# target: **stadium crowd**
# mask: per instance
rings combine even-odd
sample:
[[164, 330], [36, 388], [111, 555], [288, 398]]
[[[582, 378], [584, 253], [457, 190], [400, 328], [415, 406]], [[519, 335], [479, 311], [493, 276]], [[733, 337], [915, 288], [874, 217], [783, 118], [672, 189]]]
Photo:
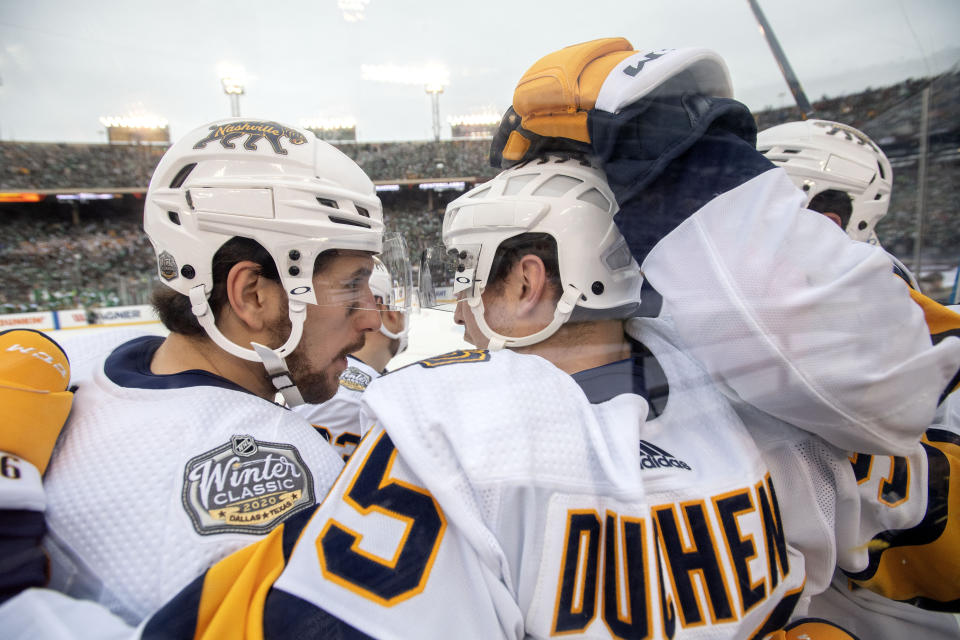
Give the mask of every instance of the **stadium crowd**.
[[374, 181], [405, 180], [432, 178], [475, 177], [489, 180], [497, 172], [488, 165], [489, 140], [477, 139], [475, 140], [435, 141], [341, 144], [336, 146], [360, 165]]
[[[960, 72], [942, 74], [932, 81], [911, 79], [885, 88], [866, 90], [858, 93], [832, 98], [825, 97], [812, 104], [816, 118], [844, 123], [861, 130], [880, 144], [888, 157], [894, 158], [908, 152], [916, 152], [921, 120], [922, 90], [930, 86], [929, 132], [934, 148], [943, 144], [956, 144], [958, 106], [960, 102]], [[797, 107], [786, 107], [777, 109], [769, 109], [754, 113], [760, 130], [797, 119]]]
[[6, 191], [23, 190], [88, 189], [111, 188], [145, 188], [153, 171], [166, 149], [164, 145], [126, 145], [1, 142], [0, 147], [0, 165], [3, 169], [0, 179], [0, 189]]
[[[0, 142], [0, 189], [5, 191], [24, 190], [146, 188], [151, 174], [166, 149], [164, 145], [88, 144]], [[488, 179], [497, 173], [488, 164], [489, 140], [474, 140], [365, 143], [341, 143], [336, 146], [363, 167], [373, 180], [382, 181], [456, 177], [473, 177]]]
[[0, 243], [4, 287], [0, 290], [0, 313], [15, 313], [41, 310], [83, 308], [145, 303], [154, 270], [154, 253], [137, 220], [120, 216], [84, 219], [78, 228], [69, 221], [21, 219], [6, 226], [6, 231]]
[[[0, 313], [141, 303], [153, 282], [153, 254], [133, 210], [117, 215], [88, 203], [79, 219], [47, 215], [49, 209], [34, 209], [27, 205], [0, 205], [6, 232], [0, 242], [0, 274], [5, 284], [0, 294]], [[930, 87], [929, 133], [931, 141], [927, 169], [923, 251], [925, 265], [944, 265], [944, 270], [955, 267], [960, 239], [956, 202], [960, 202], [960, 72], [950, 72], [934, 79], [908, 80], [891, 86], [814, 102], [817, 117], [843, 122], [861, 129], [882, 145], [894, 166], [894, 184], [890, 211], [877, 228], [883, 245], [910, 266], [914, 249], [918, 168], [917, 153], [922, 89]], [[166, 148], [162, 145], [0, 143], [0, 191], [73, 191], [146, 188], [149, 177]], [[378, 183], [466, 178], [478, 183], [497, 174], [488, 164], [489, 140], [467, 140], [344, 143], [336, 145]], [[397, 191], [381, 191], [387, 229], [404, 233], [415, 265], [423, 248], [439, 243], [440, 222], [445, 205], [460, 192], [423, 190], [406, 184]], [[753, 113], [760, 130], [798, 118], [796, 107], [765, 110]], [[942, 298], [951, 291], [947, 285], [930, 284], [932, 296]]]

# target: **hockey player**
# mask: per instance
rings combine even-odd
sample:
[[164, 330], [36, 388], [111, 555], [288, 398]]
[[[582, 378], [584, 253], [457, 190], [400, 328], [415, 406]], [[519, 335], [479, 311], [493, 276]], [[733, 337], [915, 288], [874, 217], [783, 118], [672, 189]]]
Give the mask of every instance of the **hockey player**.
[[[297, 636], [312, 632], [380, 637], [678, 637], [761, 637], [783, 625], [802, 596], [806, 580], [822, 580], [831, 541], [823, 539], [826, 560], [808, 572], [801, 534], [789, 528], [763, 453], [720, 389], [777, 417], [873, 452], [911, 453], [959, 356], [954, 339], [932, 348], [918, 311], [876, 255], [839, 234], [820, 239], [824, 219], [803, 215], [795, 187], [729, 127], [746, 122], [729, 102], [728, 121], [684, 117], [672, 124], [700, 125], [665, 146], [686, 148], [664, 161], [635, 195], [651, 195], [649, 210], [633, 206], [617, 215], [634, 217], [625, 239], [615, 229], [616, 195], [599, 172], [574, 160], [532, 159], [449, 205], [443, 239], [456, 254], [463, 321], [494, 350], [470, 350], [420, 362], [374, 381], [362, 398], [373, 424], [327, 498], [308, 519], [304, 513], [280, 525], [267, 538], [218, 564], [146, 623], [142, 634], [192, 637]], [[690, 51], [674, 55], [627, 52], [603, 74], [633, 70], [632, 102], [680, 77], [695, 109], [729, 85], [721, 60], [701, 51], [692, 75]], [[664, 294], [664, 312], [655, 320], [632, 321], [625, 334], [621, 318], [635, 306], [640, 274], [631, 244], [652, 284]], [[878, 295], [879, 302], [864, 309], [837, 304], [861, 287]], [[641, 344], [666, 372], [666, 399], [656, 380]], [[572, 65], [556, 65], [566, 79], [591, 77]], [[510, 238], [529, 232], [532, 245], [509, 246]], [[555, 268], [547, 238], [556, 241]], [[877, 327], [862, 333], [856, 320]], [[576, 353], [553, 348], [575, 343]]]
[[[546, 159], [517, 166], [448, 205], [443, 227], [444, 242], [455, 257], [459, 305], [456, 314], [468, 340], [492, 349], [457, 352], [418, 363], [378, 379], [362, 396], [373, 425], [336, 485], [311, 518], [291, 521], [237, 561], [216, 566], [147, 623], [143, 636], [239, 637], [250, 624], [267, 637], [296, 637], [318, 628], [333, 637], [420, 638], [469, 637], [693, 637], [707, 624], [714, 637], [761, 638], [785, 625], [810, 584], [828, 582], [837, 551], [836, 536], [856, 530], [871, 503], [829, 519], [818, 510], [793, 518], [794, 494], [819, 489], [832, 499], [854, 497], [858, 486], [851, 470], [841, 479], [844, 492], [829, 484], [777, 485], [767, 451], [815, 436], [766, 417], [783, 431], [759, 443], [704, 368], [677, 347], [685, 342], [667, 317], [623, 320], [635, 311], [642, 277], [612, 219], [617, 206], [601, 173], [577, 160]], [[680, 252], [692, 240], [679, 228], [659, 242], [647, 263], [658, 271], [687, 270], [690, 287], [715, 267], [702, 251]], [[692, 220], [707, 227], [720, 264], [735, 273], [746, 259], [734, 241], [756, 220], [718, 228], [698, 213]], [[792, 236], [777, 234], [779, 249], [772, 254], [819, 276], [834, 271], [791, 252]], [[771, 299], [806, 298], [796, 282], [780, 284], [772, 278], [762, 288]], [[841, 235], [825, 250], [845, 262], [865, 255]], [[797, 202], [771, 222], [817, 227], [822, 221], [802, 216]], [[897, 292], [883, 263], [873, 263], [866, 283]], [[268, 595], [254, 578], [284, 560], [287, 565]], [[824, 443], [806, 472], [846, 456]], [[220, 609], [183, 616], [229, 584]], [[812, 408], [804, 426], [812, 427], [834, 408], [823, 402]], [[797, 451], [784, 453], [785, 466], [797, 463]], [[771, 201], [759, 201], [751, 211], [766, 212]], [[901, 289], [900, 308], [915, 311]], [[921, 320], [914, 318], [915, 335], [924, 339]], [[730, 294], [722, 287], [713, 293], [720, 300]]]
[[383, 374], [391, 359], [406, 348], [409, 327], [408, 322], [409, 310], [398, 303], [392, 278], [390, 272], [380, 260], [375, 258], [373, 272], [370, 278], [370, 286], [381, 317], [381, 326], [378, 332], [366, 333], [364, 345], [361, 349], [347, 356], [348, 366], [340, 376], [338, 390], [333, 398], [319, 405], [305, 404], [293, 408], [314, 426], [323, 436], [347, 460], [360, 440], [362, 429], [359, 412], [362, 393], [373, 380]]
[[[836, 223], [853, 239], [879, 245], [876, 229], [878, 222], [886, 215], [890, 202], [893, 179], [892, 166], [881, 148], [861, 131], [841, 123], [814, 119], [777, 125], [761, 132], [757, 139], [757, 149], [776, 165], [784, 168], [791, 179], [804, 193], [807, 200], [807, 208], [825, 215]], [[895, 272], [911, 287], [910, 295], [923, 310], [934, 342], [960, 332], [960, 314], [923, 294], [914, 276], [899, 259], [887, 252]], [[948, 389], [952, 391], [960, 387], [960, 370]]]
[[[959, 569], [932, 549], [944, 548], [947, 558], [955, 555], [950, 549], [951, 529], [938, 524], [956, 518], [955, 509], [949, 509], [949, 491], [932, 485], [926, 511], [914, 515], [913, 528], [893, 527], [872, 543], [879, 549], [891, 549], [883, 555], [879, 553], [863, 571], [846, 574], [838, 570], [829, 588], [811, 601], [810, 615], [850, 620], [849, 627], [861, 637], [899, 639], [911, 631], [921, 632], [925, 638], [960, 638], [957, 618], [943, 611], [956, 610], [960, 589], [952, 578]], [[757, 149], [786, 172], [807, 199], [807, 208], [831, 219], [853, 239], [879, 245], [875, 227], [888, 211], [894, 174], [886, 155], [865, 133], [841, 123], [818, 119], [777, 125], [758, 134]], [[941, 473], [941, 485], [947, 488], [960, 469], [960, 418], [956, 410], [957, 398], [954, 392], [949, 410], [945, 403], [924, 439], [924, 449], [930, 452], [929, 473]], [[934, 343], [960, 330], [960, 315], [922, 294], [912, 273], [895, 257], [887, 253], [897, 274], [910, 286], [910, 295], [923, 309]], [[869, 469], [889, 464], [889, 473], [873, 471], [874, 475], [893, 477], [899, 465], [902, 474], [910, 459], [877, 459], [865, 454], [851, 454], [851, 460], [859, 479], [866, 483]], [[954, 391], [960, 380], [959, 372], [949, 387]]]
[[381, 207], [371, 181], [353, 161], [309, 133], [268, 120], [222, 120], [191, 131], [167, 151], [154, 173], [145, 201], [144, 228], [156, 251], [161, 288], [153, 298], [160, 317], [170, 332], [166, 338], [148, 336], [126, 342], [104, 357], [91, 379], [80, 379], [76, 402], [46, 475], [49, 533], [46, 545], [52, 561], [51, 585], [69, 594], [96, 599], [130, 622], [137, 622], [211, 565], [321, 499], [343, 466], [340, 456], [300, 417], [272, 402], [279, 390], [290, 404], [323, 401], [334, 395], [347, 358], [380, 323], [368, 282], [383, 235]]
[[39, 542], [45, 530], [43, 515], [44, 496], [40, 485], [40, 477], [46, 470], [51, 452], [72, 405], [73, 393], [70, 387], [70, 363], [60, 345], [43, 333], [25, 328], [0, 332], [0, 406], [4, 415], [0, 435], [0, 481], [3, 485], [0, 502], [5, 533], [10, 537], [4, 539], [0, 555], [3, 559], [3, 586], [0, 590], [0, 601], [13, 594], [7, 591], [10, 585], [43, 586], [46, 582], [46, 559], [40, 551]]
[[[554, 54], [549, 64], [532, 67], [519, 86], [514, 101], [515, 113], [508, 113], [491, 154], [492, 162], [506, 166], [542, 149], [561, 146], [594, 152], [604, 165], [623, 210], [619, 222], [636, 253], [644, 254], [652, 234], [637, 226], [642, 217], [623, 214], [630, 211], [659, 211], [677, 201], [693, 209], [700, 203], [695, 197], [688, 206], [682, 179], [664, 163], [688, 151], [686, 143], [677, 141], [673, 129], [700, 131], [714, 122], [729, 130], [737, 130], [736, 116], [722, 100], [698, 101], [687, 95], [668, 109], [668, 100], [655, 95], [625, 107], [624, 94], [639, 87], [644, 91], [649, 87], [626, 78], [653, 76], [671, 52], [653, 51], [632, 57], [622, 64], [617, 56], [629, 55], [622, 44], [608, 39]], [[874, 224], [888, 207], [891, 172], [884, 154], [858, 132], [841, 132], [813, 124], [793, 123], [790, 137], [784, 132], [761, 141], [760, 148], [766, 151], [775, 137], [780, 144], [777, 153], [768, 153], [768, 158], [790, 170], [790, 164], [800, 169], [791, 179], [810, 192], [805, 201], [833, 185], [850, 193], [858, 210], [847, 229], [869, 240]], [[910, 295], [923, 307], [935, 343], [957, 326], [915, 292]], [[714, 181], [714, 193], [724, 190], [716, 186], [735, 178], [712, 169], [698, 177], [691, 173], [686, 184], [693, 185], [705, 175]], [[956, 554], [933, 556], [948, 560], [937, 567], [945, 573], [929, 572], [919, 580], [924, 584], [956, 569], [949, 561]], [[849, 305], [873, 305], [875, 291], [852, 292]], [[655, 176], [672, 188], [671, 200], [646, 187]], [[689, 73], [676, 81], [690, 83], [704, 72], [692, 64]], [[942, 506], [929, 505], [927, 515], [937, 521], [943, 520]], [[940, 591], [937, 596], [941, 607], [957, 596]], [[899, 522], [900, 528], [920, 515], [915, 512]], [[937, 445], [950, 460], [950, 444]], [[953, 535], [947, 530], [936, 535], [943, 541]], [[724, 152], [716, 145], [711, 151], [720, 157]], [[945, 389], [955, 388], [959, 375]], [[860, 453], [861, 464], [871, 459]], [[708, 367], [718, 364], [706, 357]], [[665, 137], [670, 146], [658, 144]], [[917, 574], [907, 580], [914, 585]], [[887, 577], [901, 574], [893, 570]], [[883, 549], [887, 542], [876, 542]], [[710, 148], [701, 145], [701, 153]]]

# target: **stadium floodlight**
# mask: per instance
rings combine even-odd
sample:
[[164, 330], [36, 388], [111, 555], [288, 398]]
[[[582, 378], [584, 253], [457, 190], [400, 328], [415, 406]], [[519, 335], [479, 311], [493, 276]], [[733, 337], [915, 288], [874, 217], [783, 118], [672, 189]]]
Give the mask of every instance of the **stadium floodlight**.
[[362, 21], [365, 17], [365, 12], [366, 6], [371, 0], [338, 0], [337, 4], [342, 14], [343, 19], [347, 22], [355, 22]]
[[221, 64], [218, 70], [221, 83], [224, 92], [230, 99], [232, 117], [240, 117], [239, 97], [245, 93], [245, 85], [246, 75], [243, 68], [235, 65]]
[[452, 138], [492, 138], [502, 120], [502, 115], [492, 108], [488, 108], [482, 111], [467, 115], [453, 116], [448, 117], [447, 122], [450, 127]]
[[168, 120], [160, 117], [143, 113], [134, 115], [120, 116], [103, 116], [99, 118], [99, 123], [106, 128], [108, 142], [151, 142], [170, 143]]
[[357, 127], [356, 121], [351, 117], [344, 117], [342, 118], [332, 118], [300, 119], [299, 123], [301, 127], [313, 132], [320, 139], [333, 142], [357, 141], [356, 131]]
[[379, 82], [423, 86], [431, 99], [434, 140], [439, 141], [441, 127], [439, 113], [439, 96], [449, 83], [449, 72], [445, 66], [435, 63], [431, 63], [423, 66], [407, 66], [390, 64], [380, 65], [361, 65], [361, 74], [364, 79]]

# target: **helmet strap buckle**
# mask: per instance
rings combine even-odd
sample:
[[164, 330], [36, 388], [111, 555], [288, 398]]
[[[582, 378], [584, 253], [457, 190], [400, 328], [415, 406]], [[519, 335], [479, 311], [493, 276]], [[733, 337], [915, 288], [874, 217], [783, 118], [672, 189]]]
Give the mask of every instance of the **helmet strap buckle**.
[[290, 377], [284, 358], [282, 358], [272, 349], [256, 342], [250, 342], [252, 347], [262, 362], [273, 385], [282, 396], [288, 406], [296, 406], [304, 404], [304, 400], [297, 387]]

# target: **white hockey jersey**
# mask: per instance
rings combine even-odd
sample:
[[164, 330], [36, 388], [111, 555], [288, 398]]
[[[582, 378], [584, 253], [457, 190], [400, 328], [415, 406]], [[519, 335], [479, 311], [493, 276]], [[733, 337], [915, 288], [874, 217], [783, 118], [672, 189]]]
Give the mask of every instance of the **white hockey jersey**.
[[[835, 472], [840, 481], [856, 480], [849, 464], [834, 448], [883, 455], [911, 456], [957, 366], [959, 343], [949, 338], [932, 347], [921, 313], [878, 250], [831, 231], [828, 220], [800, 211], [802, 197], [782, 171], [775, 168], [714, 199], [661, 240], [642, 264], [646, 276], [664, 298], [663, 311], [671, 326], [660, 336], [641, 336], [667, 369], [676, 361], [665, 412], [647, 422], [648, 403], [630, 393], [590, 406], [572, 379], [538, 358], [468, 351], [426, 361], [375, 381], [363, 397], [378, 425], [362, 442], [340, 481], [312, 519], [267, 599], [225, 605], [225, 615], [197, 624], [197, 633], [228, 633], [214, 623], [262, 613], [267, 636], [296, 617], [310, 622], [320, 612], [376, 637], [403, 637], [414, 623], [417, 637], [535, 637], [564, 632], [591, 638], [642, 632], [679, 637], [751, 637], [782, 624], [806, 595], [826, 588], [836, 562], [855, 568], [869, 554], [856, 552], [877, 531], [869, 507], [852, 513], [832, 495], [806, 512], [807, 521], [780, 517], [784, 498], [811, 489], [773, 481], [777, 439], [824, 438]], [[750, 427], [776, 423], [767, 440], [756, 441], [730, 404], [747, 403], [756, 414]], [[170, 606], [150, 622], [160, 627], [178, 607]], [[216, 584], [211, 575], [194, 596]], [[850, 487], [841, 496], [861, 495]]]
[[144, 337], [122, 344], [87, 381], [81, 378], [70, 418], [63, 430], [44, 481], [47, 495], [48, 550], [52, 566], [51, 586], [72, 595], [98, 600], [128, 621], [138, 622], [216, 561], [262, 536], [293, 514], [311, 507], [324, 496], [342, 467], [342, 461], [305, 421], [291, 412], [255, 396], [228, 381], [205, 371], [192, 371], [171, 375], [155, 375], [148, 370], [151, 357], [163, 338]]
[[735, 396], [752, 406], [821, 437], [846, 451], [900, 455], [908, 454], [933, 420], [937, 401], [951, 383], [960, 361], [960, 341], [948, 337], [932, 346], [920, 307], [910, 301], [909, 291], [892, 272], [883, 249], [852, 240], [824, 216], [802, 210], [804, 197], [780, 168], [770, 170], [713, 199], [659, 242], [642, 264], [645, 277], [663, 297], [663, 314], [670, 317], [683, 347]]
[[[145, 638], [179, 624], [186, 637], [258, 637], [321, 628], [335, 636], [339, 625], [348, 624], [379, 637], [517, 637], [565, 632], [587, 638], [674, 630], [673, 637], [751, 637], [784, 622], [801, 598], [808, 561], [801, 552], [808, 529], [793, 530], [781, 508], [795, 488], [777, 486], [766, 453], [714, 385], [764, 413], [811, 431], [838, 447], [872, 454], [909, 456], [932, 418], [936, 401], [957, 368], [960, 343], [950, 337], [932, 347], [921, 314], [879, 253], [830, 229], [828, 220], [800, 211], [802, 195], [777, 168], [715, 198], [661, 240], [642, 263], [646, 276], [661, 294], [676, 333], [641, 337], [674, 375], [664, 412], [649, 422], [647, 401], [630, 392], [590, 405], [574, 380], [537, 356], [469, 351], [425, 361], [376, 380], [363, 397], [378, 425], [365, 437], [336, 486], [303, 530], [308, 514], [297, 514], [261, 541], [219, 564], [151, 619], [144, 631]], [[846, 552], [835, 544], [819, 556]], [[811, 552], [809, 565], [821, 566], [822, 559]], [[238, 567], [250, 582], [233, 579]]]
[[[363, 399], [376, 423], [345, 471], [352, 481], [339, 483], [309, 524], [274, 588], [308, 602], [376, 638], [409, 638], [411, 620], [420, 638], [545, 638], [561, 633], [587, 637], [760, 637], [786, 621], [804, 586], [804, 560], [789, 544], [769, 472], [741, 422], [698, 365], [672, 347], [652, 321], [639, 335], [665, 370], [670, 390], [662, 414], [648, 421], [648, 403], [630, 392], [593, 405], [570, 377], [539, 357], [477, 351], [428, 360], [378, 380]], [[476, 392], [451, 405], [447, 399], [468, 384]]]
[[355, 357], [347, 355], [348, 365], [340, 377], [338, 390], [332, 399], [320, 404], [306, 404], [292, 408], [314, 426], [345, 460], [352, 454], [360, 440], [363, 431], [360, 421], [360, 405], [362, 394], [373, 380], [380, 376], [379, 372]]
[[[848, 629], [862, 638], [896, 640], [913, 635], [932, 640], [960, 639], [960, 621], [956, 615], [946, 612], [960, 610], [960, 556], [957, 552], [957, 541], [960, 537], [960, 502], [955, 497], [960, 491], [960, 394], [953, 392], [940, 407], [937, 418], [925, 435], [917, 454], [904, 458], [854, 455], [849, 460], [856, 476], [861, 496], [877, 495], [882, 517], [875, 518], [868, 555], [865, 549], [858, 550], [858, 562], [842, 562], [828, 589], [811, 600], [808, 610], [810, 616], [846, 620]], [[915, 509], [917, 502], [923, 504], [924, 510]], [[798, 503], [796, 518], [804, 506]], [[906, 488], [905, 492], [896, 487], [897, 482]], [[785, 512], [785, 518], [795, 517]]]

